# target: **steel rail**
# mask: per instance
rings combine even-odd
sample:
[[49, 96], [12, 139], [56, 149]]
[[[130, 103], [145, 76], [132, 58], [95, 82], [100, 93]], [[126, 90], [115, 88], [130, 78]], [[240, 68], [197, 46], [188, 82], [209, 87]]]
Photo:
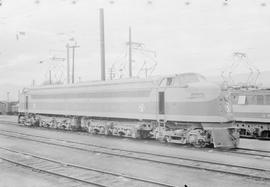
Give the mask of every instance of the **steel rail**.
[[[76, 141], [67, 140], [56, 138], [51, 138], [43, 136], [34, 135], [30, 134], [17, 132], [8, 130], [4, 130], [0, 129], [0, 133], [2, 131], [4, 132], [13, 133], [25, 136], [29, 136], [46, 139], [59, 141], [62, 142], [70, 143], [74, 144], [83, 145], [91, 147], [101, 148], [116, 151], [121, 151], [134, 153], [151, 155], [155, 156], [159, 156], [177, 159], [180, 158], [180, 159], [184, 159], [184, 158], [177, 156], [176, 156], [165, 154], [152, 153], [143, 151], [138, 151], [123, 149], [118, 148], [114, 148], [98, 145], [89, 143], [85, 143]], [[232, 153], [246, 154], [246, 152], [240, 152], [236, 150], [242, 150], [242, 149], [237, 149], [235, 150], [218, 150], [219, 152], [223, 152], [228, 153], [226, 152]], [[251, 153], [247, 153], [249, 156], [250, 154], [256, 156], [269, 157], [270, 159], [270, 155], [263, 155], [259, 154]], [[270, 150], [269, 152], [265, 151], [260, 151], [263, 152], [268, 153], [270, 154]], [[244, 166], [240, 166], [238, 167], [247, 168]], [[217, 163], [222, 165], [224, 163]], [[253, 151], [254, 152], [253, 150], [249, 150], [249, 151]], [[97, 152], [99, 151], [95, 151], [93, 152]], [[188, 157], [187, 160], [189, 160]], [[231, 166], [236, 166], [234, 165], [233, 165]], [[249, 168], [248, 168], [246, 169], [251, 169]], [[227, 163], [226, 166], [228, 165]], [[199, 161], [201, 161], [200, 159]], [[205, 162], [207, 162], [206, 160]], [[255, 169], [257, 169], [256, 167]]]
[[[62, 143], [48, 142], [40, 140], [35, 140], [28, 137], [31, 136], [37, 136], [28, 134], [15, 132], [11, 131], [11, 133], [21, 134], [24, 136], [28, 136], [26, 137], [19, 137], [17, 136], [0, 133], [0, 135], [9, 136], [37, 142], [42, 143], [58, 146], [65, 147], [78, 150], [90, 152], [99, 153], [116, 156], [120, 157], [124, 157], [132, 159], [147, 161], [162, 164], [170, 165], [189, 168], [196, 169], [206, 170], [209, 171], [222, 173], [240, 176], [245, 177], [249, 177], [253, 178], [266, 180], [270, 180], [270, 177], [266, 177], [254, 175], [247, 174], [238, 172], [222, 170], [223, 169], [216, 169], [203, 167], [199, 165], [186, 164], [182, 163], [182, 164], [171, 162], [150, 158], [146, 158], [143, 156], [133, 156], [129, 154], [122, 154], [103, 151], [93, 150], [86, 149], [68, 145], [63, 145], [62, 142], [71, 143], [73, 143], [79, 145], [85, 145], [94, 147], [98, 147], [92, 145], [59, 139], [54, 139], [46, 137], [38, 136], [36, 137], [47, 139], [60, 141]], [[100, 146], [97, 148], [108, 149], [113, 151], [117, 150], [122, 152], [140, 154], [156, 156], [166, 158], [188, 161], [204, 164], [208, 164], [212, 165], [230, 167], [230, 168], [245, 169], [253, 171], [262, 172], [270, 172], [270, 170], [263, 169], [243, 166], [236, 165], [216, 162], [211, 161], [207, 161], [182, 157], [160, 154], [146, 152], [134, 151], [119, 149], [108, 148], [104, 146]]]
[[[114, 172], [98, 169], [97, 168], [81, 166], [76, 164], [69, 163], [46, 157], [44, 157], [30, 153], [25, 153], [27, 152], [13, 150], [5, 147], [0, 147], [0, 149], [15, 153], [21, 154], [36, 158], [42, 160], [55, 163], [63, 166], [77, 168], [77, 169], [81, 169], [87, 171], [92, 171], [103, 174], [130, 179], [135, 181], [139, 181], [145, 183], [161, 186], [170, 187], [174, 187], [175, 185], [170, 184], [156, 181], [148, 179], [139, 178], [139, 177], [130, 176], [125, 174]], [[81, 182], [98, 186], [107, 187], [112, 185], [106, 185], [98, 183], [93, 181], [85, 180], [70, 176], [51, 171], [48, 171], [51, 169], [44, 169], [37, 167], [30, 166], [29, 164], [25, 164], [19, 161], [16, 161], [0, 156], [1, 159], [11, 163], [15, 164], [32, 169], [36, 171], [40, 171], [46, 173], [74, 180]]]
[[[238, 148], [227, 150], [217, 149], [207, 148], [203, 148], [204, 151], [207, 151], [212, 150], [216, 152], [221, 152], [237, 154], [245, 155], [256, 156], [265, 157], [270, 158], [270, 153], [270, 151], [264, 150], [254, 149], [242, 148]], [[18, 123], [14, 122], [0, 120], [0, 122], [16, 125], [18, 125]], [[35, 128], [47, 130], [54, 130], [54, 129], [42, 127], [35, 127]], [[104, 147], [92, 144], [86, 144], [84, 145], [94, 146], [99, 147], [106, 148], [108, 147]], [[64, 132], [75, 132], [73, 131], [66, 130], [60, 129], [56, 129]], [[192, 147], [180, 147], [183, 149], [190, 149], [194, 147]], [[31, 127], [30, 127], [22, 125], [22, 126], [19, 127], [26, 128], [33, 128]], [[55, 139], [61, 141], [65, 141], [67, 140]], [[45, 137], [39, 136], [35, 136], [38, 137], [44, 138]], [[80, 142], [76, 142], [68, 141], [74, 143], [78, 143]], [[269, 155], [264, 155], [263, 153], [269, 154]], [[79, 144], [83, 144], [85, 143], [81, 143]], [[35, 135], [30, 135], [33, 136]], [[127, 150], [122, 150], [125, 151]], [[258, 153], [253, 153], [256, 152]], [[263, 154], [258, 154], [261, 153]], [[120, 148], [119, 150], [121, 150]], [[250, 152], [247, 152], [248, 151]]]

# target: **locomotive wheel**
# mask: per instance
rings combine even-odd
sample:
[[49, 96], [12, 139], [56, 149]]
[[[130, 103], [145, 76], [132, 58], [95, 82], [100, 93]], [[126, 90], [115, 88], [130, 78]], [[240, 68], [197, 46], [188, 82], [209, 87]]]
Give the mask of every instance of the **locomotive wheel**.
[[144, 130], [138, 130], [138, 131], [140, 138], [144, 139], [149, 137], [149, 132], [148, 132]]
[[98, 129], [94, 129], [93, 132], [93, 134], [99, 134], [99, 130]]
[[200, 139], [195, 143], [193, 143], [193, 146], [197, 148], [202, 148], [206, 147], [206, 142], [201, 139]]
[[34, 121], [33, 126], [35, 127], [39, 127], [40, 125], [40, 120], [38, 119]]
[[261, 135], [260, 139], [269, 139], [270, 137], [270, 131], [263, 131]]
[[125, 133], [120, 131], [119, 133], [118, 133], [120, 137], [124, 137], [125, 135]]
[[162, 137], [164, 136], [159, 136], [157, 140], [161, 143], [168, 143], [167, 140], [166, 136]]
[[164, 138], [164, 142], [167, 143], [171, 142], [170, 141], [170, 137], [169, 136], [165, 136]]

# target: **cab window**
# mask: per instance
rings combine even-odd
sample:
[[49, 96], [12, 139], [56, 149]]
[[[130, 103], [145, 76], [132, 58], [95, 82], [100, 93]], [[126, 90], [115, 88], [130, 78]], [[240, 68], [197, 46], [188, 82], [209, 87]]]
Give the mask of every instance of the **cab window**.
[[252, 95], [248, 95], [246, 99], [246, 101], [247, 99], [246, 104], [252, 105], [256, 104], [256, 97]]
[[231, 100], [233, 104], [237, 104], [238, 102], [238, 96], [234, 95], [232, 95], [231, 98]]
[[177, 75], [179, 76], [175, 77], [174, 86], [177, 86], [175, 87], [179, 86], [181, 87], [186, 85], [190, 83], [192, 83], [201, 82], [206, 80], [203, 76], [196, 74], [190, 73], [186, 73], [188, 74]]
[[270, 105], [270, 95], [266, 95], [265, 98], [266, 105]]
[[161, 83], [160, 85], [161, 87], [172, 86], [173, 85], [173, 81], [174, 81], [173, 77], [167, 77], [169, 78], [164, 78]]
[[264, 103], [264, 99], [263, 95], [257, 95], [257, 105], [263, 105]]
[[246, 104], [246, 96], [244, 95], [240, 95], [238, 98], [238, 103], [239, 105], [243, 105]]
[[173, 81], [173, 79], [174, 78], [171, 77], [167, 78], [167, 81], [166, 86], [171, 86]]

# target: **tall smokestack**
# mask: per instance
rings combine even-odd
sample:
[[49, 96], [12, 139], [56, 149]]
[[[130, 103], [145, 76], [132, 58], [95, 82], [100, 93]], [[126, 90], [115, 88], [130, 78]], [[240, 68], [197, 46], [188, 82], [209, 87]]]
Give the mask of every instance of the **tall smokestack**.
[[100, 22], [100, 47], [101, 63], [101, 80], [105, 80], [105, 47], [104, 30], [104, 15], [103, 8], [100, 8], [99, 12]]

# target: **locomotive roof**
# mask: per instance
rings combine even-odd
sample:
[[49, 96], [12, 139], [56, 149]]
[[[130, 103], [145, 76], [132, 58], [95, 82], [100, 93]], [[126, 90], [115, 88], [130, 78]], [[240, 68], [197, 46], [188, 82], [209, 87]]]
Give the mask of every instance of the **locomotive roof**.
[[248, 89], [234, 90], [230, 90], [231, 93], [248, 93], [252, 94], [257, 93], [270, 93], [270, 89], [268, 88], [258, 88], [256, 89]]
[[146, 79], [140, 78], [124, 79], [112, 80], [108, 80], [104, 81], [100, 80], [85, 82], [77, 83], [73, 84], [69, 84], [53, 85], [45, 85], [33, 87], [27, 88], [28, 89], [40, 89], [57, 88], [72, 88], [81, 87], [99, 85], [115, 85], [125, 83], [136, 83], [149, 82], [153, 82], [158, 81], [162, 78], [160, 77], [153, 77]]
[[34, 90], [38, 89], [63, 88], [72, 88], [89, 86], [108, 85], [116, 85], [126, 83], [135, 83], [152, 82], [155, 84], [159, 84], [161, 80], [165, 79], [164, 78], [191, 75], [199, 76], [204, 77], [201, 75], [196, 73], [192, 73], [184, 73], [172, 75], [160, 76], [155, 76], [147, 78], [140, 78], [136, 77], [132, 78], [126, 78], [114, 80], [105, 80], [107, 81], [98, 80], [86, 82], [79, 83], [73, 84], [52, 85], [45, 85], [27, 88], [23, 89], [31, 90], [34, 89]]

